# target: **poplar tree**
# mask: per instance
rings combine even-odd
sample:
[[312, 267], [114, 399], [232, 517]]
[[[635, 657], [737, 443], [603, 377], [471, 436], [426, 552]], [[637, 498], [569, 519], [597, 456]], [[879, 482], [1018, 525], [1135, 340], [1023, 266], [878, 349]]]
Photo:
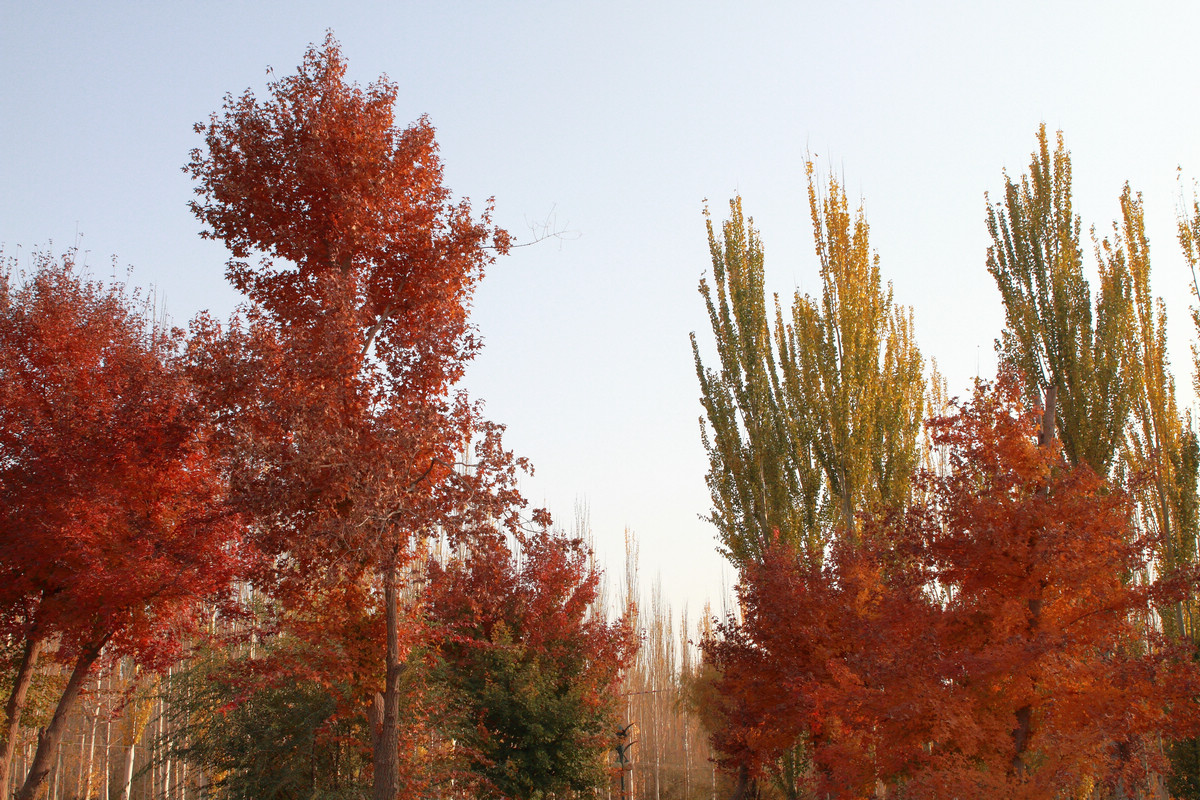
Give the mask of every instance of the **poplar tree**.
[[1057, 390], [1059, 437], [1071, 465], [1086, 464], [1100, 475], [1108, 475], [1123, 437], [1131, 405], [1131, 378], [1124, 368], [1124, 351], [1132, 322], [1130, 280], [1127, 265], [1113, 260], [1099, 264], [1100, 287], [1095, 300], [1084, 274], [1080, 244], [1081, 222], [1072, 207], [1070, 156], [1060, 131], [1052, 153], [1045, 126], [1040, 126], [1028, 173], [1015, 182], [1006, 176], [1003, 202], [988, 205], [987, 227], [992, 239], [986, 263], [1000, 290], [1006, 313], [1006, 327], [998, 343], [1001, 359], [1024, 375], [1026, 401], [1036, 403], [1043, 389], [1054, 383]]
[[[1111, 236], [1096, 244], [1097, 261], [1108, 271], [1129, 274], [1132, 300], [1130, 325], [1126, 328], [1125, 371], [1130, 391], [1131, 414], [1121, 457], [1125, 469], [1132, 475], [1146, 476], [1144, 482], [1134, 484], [1133, 491], [1138, 504], [1140, 523], [1159, 544], [1158, 570], [1168, 575], [1195, 564], [1197, 536], [1197, 467], [1200, 448], [1190, 423], [1185, 426], [1177, 406], [1174, 381], [1167, 352], [1166, 312], [1163, 300], [1152, 296], [1150, 285], [1151, 260], [1141, 197], [1126, 184], [1120, 197], [1121, 219], [1114, 223]], [[1160, 610], [1163, 631], [1169, 635], [1181, 636], [1191, 632], [1191, 602], [1177, 601]]]
[[712, 517], [725, 555], [737, 566], [758, 561], [774, 540], [791, 545], [804, 559], [819, 564], [832, 531], [840, 527], [852, 541], [856, 535], [855, 514], [876, 503], [904, 503], [914, 467], [924, 403], [923, 361], [913, 338], [911, 311], [894, 303], [891, 287], [882, 284], [878, 256], [870, 249], [869, 230], [862, 208], [852, 214], [843, 188], [835, 178], [828, 180], [828, 194], [820, 195], [811, 161], [808, 167], [808, 196], [822, 286], [819, 299], [797, 292], [787, 314], [776, 296], [773, 326], [768, 318], [762, 240], [735, 197], [719, 237], [710, 218], [706, 224], [714, 274], [700, 283], [714, 335], [719, 369], [705, 368], [694, 333], [691, 340], [708, 424], [701, 420], [702, 437], [711, 462], [707, 479], [713, 501]]
[[713, 268], [713, 289], [705, 278], [700, 283], [712, 326], [720, 370], [704, 368], [694, 332], [691, 337], [708, 425], [701, 420], [701, 436], [711, 462], [707, 480], [713, 503], [710, 519], [716, 527], [724, 554], [737, 566], [759, 559], [774, 535], [795, 545], [797, 550], [819, 559], [823, 536], [817, 519], [823, 481], [809, 441], [792, 441], [785, 416], [781, 371], [777, 365], [767, 311], [763, 268], [764, 256], [759, 234], [744, 216], [740, 197], [730, 201], [730, 219], [723, 223], [721, 237], [716, 236], [711, 218], [706, 221]]
[[[1083, 272], [1080, 217], [1072, 212], [1070, 155], [1059, 132], [1053, 153], [1044, 124], [1039, 129], [1029, 172], [1017, 182], [1007, 179], [1004, 200], [988, 208], [988, 228], [993, 240], [987, 264], [1002, 294], [1007, 324], [1000, 341], [1001, 358], [1024, 374], [1026, 398], [1034, 403], [1043, 387], [1055, 386], [1058, 400], [1057, 430], [1065, 453], [1073, 465], [1086, 464], [1100, 475], [1145, 476], [1145, 482], [1132, 481], [1140, 524], [1158, 544], [1156, 568], [1167, 574], [1195, 563], [1197, 528], [1197, 464], [1200, 453], [1194, 432], [1184, 424], [1177, 406], [1167, 352], [1165, 305], [1150, 292], [1151, 260], [1141, 197], [1126, 184], [1120, 198], [1121, 215], [1108, 238], [1093, 238], [1100, 287], [1094, 298]], [[1190, 628], [1190, 603], [1181, 601], [1160, 610], [1165, 631], [1178, 635]], [[1191, 228], [1181, 221], [1181, 241], [1188, 254]]]
[[[1071, 163], [1060, 132], [1053, 154], [1043, 125], [1028, 173], [1017, 183], [1007, 179], [1004, 202], [988, 208], [988, 225], [993, 241], [987, 264], [1001, 291], [1008, 323], [1000, 342], [1001, 357], [1025, 374], [1027, 398], [1036, 398], [1040, 387], [1054, 385], [1059, 395], [1058, 433], [1071, 464], [1086, 464], [1100, 475], [1122, 478], [1136, 502], [1136, 525], [1155, 547], [1154, 570], [1161, 575], [1182, 575], [1194, 570], [1197, 556], [1197, 478], [1200, 465], [1200, 444], [1192, 427], [1180, 417], [1167, 352], [1165, 305], [1150, 292], [1150, 245], [1145, 233], [1142, 200], [1126, 183], [1120, 198], [1121, 215], [1109, 237], [1094, 243], [1101, 287], [1094, 299], [1083, 275], [1079, 241], [1081, 222], [1071, 209]], [[1190, 594], [1162, 603], [1157, 609], [1163, 632], [1172, 638], [1194, 636], [1195, 597]], [[1196, 739], [1172, 746], [1172, 791], [1194, 792], [1197, 757]], [[1200, 204], [1194, 204], [1195, 215], [1180, 214], [1179, 240], [1192, 270], [1200, 259]], [[1193, 308], [1193, 321], [1200, 327], [1200, 312]]]
[[[1191, 208], [1184, 207], [1180, 208], [1177, 221], [1178, 227], [1178, 240], [1191, 272], [1193, 297], [1200, 301], [1200, 280], [1197, 276], [1197, 270], [1200, 265], [1200, 194], [1194, 194]], [[1193, 345], [1193, 387], [1200, 395], [1200, 349]], [[1200, 333], [1200, 306], [1192, 306], [1190, 310], [1193, 323], [1197, 332]]]

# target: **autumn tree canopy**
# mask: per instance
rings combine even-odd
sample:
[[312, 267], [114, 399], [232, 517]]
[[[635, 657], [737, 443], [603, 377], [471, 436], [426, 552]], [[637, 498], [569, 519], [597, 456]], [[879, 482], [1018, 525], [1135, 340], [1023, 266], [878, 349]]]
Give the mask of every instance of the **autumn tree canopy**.
[[[908, 406], [904, 380], [871, 378], [873, 367], [898, 363], [891, 348], [856, 349], [871, 305], [853, 302], [872, 281], [861, 270], [853, 284], [830, 283], [828, 265], [857, 252], [858, 234], [846, 222], [818, 235], [827, 308], [856, 307], [851, 322], [821, 338], [813, 305], [798, 298], [788, 327], [777, 304], [774, 343], [765, 309], [761, 243], [735, 203], [720, 246], [709, 227], [717, 291], [702, 283], [723, 370], [698, 370], [711, 429], [705, 429], [716, 526], [728, 551], [740, 553], [739, 610], [707, 642], [713, 741], [740, 794], [752, 794], [758, 777], [789, 798], [820, 796], [865, 797], [880, 789], [920, 797], [982, 796], [1041, 797], [1143, 788], [1169, 773], [1174, 787], [1192, 786], [1196, 728], [1193, 614], [1196, 580], [1197, 438], [1178, 410], [1166, 348], [1166, 313], [1150, 289], [1150, 253], [1140, 197], [1126, 185], [1120, 197], [1120, 216], [1107, 236], [1092, 235], [1101, 288], [1094, 297], [1084, 276], [1080, 220], [1072, 211], [1070, 157], [1061, 139], [1053, 151], [1043, 126], [1027, 176], [1007, 180], [1004, 201], [988, 207], [988, 267], [1000, 288], [1007, 321], [1000, 342], [1001, 381], [925, 427], [931, 468], [914, 473], [917, 447], [903, 472], [903, 491], [880, 490], [834, 515], [839, 475], [856, 462], [883, 476], [892, 450], [875, 446], [868, 425], [838, 439], [839, 422], [871, 413], [870, 387], [878, 386], [889, 413]], [[809, 188], [814, 221], [837, 218], [836, 188], [820, 203]], [[829, 414], [838, 406], [831, 376], [848, 378], [851, 414]], [[818, 419], [815, 438], [796, 437], [790, 420]], [[1186, 255], [1192, 232], [1185, 217], [1180, 228]], [[837, 455], [837, 441], [853, 443], [849, 460]], [[785, 405], [789, 390], [806, 404]], [[798, 535], [804, 519], [816, 536]]]
[[1200, 672], [1187, 653], [1147, 624], [1156, 605], [1184, 590], [1177, 582], [1131, 582], [1130, 576], [1143, 574], [1154, 552], [1152, 540], [1131, 530], [1132, 508], [1129, 495], [1104, 483], [1087, 465], [1071, 467], [1056, 446], [1038, 445], [1041, 414], [1022, 405], [1020, 383], [1006, 375], [995, 388], [981, 387], [973, 401], [931, 422], [935, 444], [948, 449], [951, 473], [922, 476], [923, 498], [909, 510], [868, 519], [859, 548], [836, 546], [828, 565], [818, 570], [783, 542], [745, 576], [740, 589], [743, 620], [726, 622], [722, 637], [707, 644], [709, 656], [722, 671], [717, 688], [727, 725], [714, 738], [727, 764], [762, 771], [799, 742], [814, 766], [807, 778], [820, 796], [867, 797], [879, 781], [913, 797], [1051, 797], [1101, 783], [1130, 787], [1145, 784], [1168, 768], [1158, 743], [1192, 734], [1198, 723], [1191, 699], [1200, 687]]
[[485, 267], [510, 246], [508, 234], [490, 224], [489, 209], [476, 219], [467, 200], [451, 202], [431, 126], [425, 117], [403, 129], [394, 124], [395, 85], [384, 78], [365, 88], [345, 81], [346, 64], [332, 35], [320, 48], [310, 48], [296, 74], [269, 82], [267, 99], [227, 97], [222, 113], [196, 128], [206, 139], [186, 168], [197, 182], [193, 211], [206, 227], [203, 235], [225, 242], [232, 254], [227, 277], [250, 299], [246, 322], [224, 331], [210, 322], [198, 329], [197, 368], [210, 374], [213, 406], [222, 410], [229, 445], [241, 455], [234, 488], [261, 522], [267, 550], [283, 558], [275, 589], [323, 575], [335, 580], [362, 570], [377, 575], [384, 591], [386, 650], [382, 719], [375, 738], [375, 798], [392, 800], [399, 792], [401, 648], [400, 572], [423, 557], [423, 543], [440, 531], [455, 541], [502, 528], [517, 531], [524, 502], [515, 489], [516, 473], [524, 464], [501, 446], [500, 427], [487, 423], [453, 386], [480, 345], [467, 319], [471, 294]]
[[634, 654], [636, 645], [628, 617], [611, 623], [596, 612], [600, 575], [590, 564], [590, 554], [581, 540], [558, 536], [528, 537], [516, 543], [513, 553], [501, 539], [482, 540], [464, 556], [430, 568], [429, 621], [439, 633], [435, 641], [443, 665], [441, 682], [449, 689], [450, 704], [465, 711], [459, 745], [472, 755], [473, 771], [484, 778], [474, 796], [523, 799], [587, 792], [606, 784], [606, 755], [617, 717], [620, 670]]
[[181, 332], [161, 326], [150, 317], [152, 309], [116, 285], [105, 286], [82, 275], [69, 255], [60, 261], [41, 253], [26, 276], [7, 268], [0, 277], [0, 587], [0, 613], [9, 635], [25, 642], [25, 656], [9, 702], [6, 769], [29, 675], [44, 644], [54, 642], [56, 660], [70, 666], [70, 676], [18, 797], [32, 799], [45, 779], [65, 722], [87, 674], [102, 654], [128, 655], [149, 667], [162, 666], [180, 653], [184, 634], [207, 603], [222, 602], [231, 580], [243, 572], [242, 523], [229, 505], [220, 455], [213, 447], [208, 417], [198, 403], [180, 358]]
[[794, 543], [818, 562], [835, 526], [855, 536], [856, 514], [875, 503], [904, 501], [917, 459], [917, 445], [924, 405], [924, 364], [913, 337], [911, 313], [894, 303], [890, 285], [884, 287], [863, 211], [851, 215], [844, 189], [831, 177], [825, 195], [820, 192], [810, 163], [808, 195], [822, 287], [817, 299], [797, 292], [787, 315], [776, 297], [773, 325], [764, 288], [764, 254], [759, 234], [743, 215], [740, 198], [730, 202], [731, 216], [718, 236], [710, 219], [707, 224], [713, 275], [699, 284], [710, 316], [720, 369], [705, 368], [694, 333], [691, 340], [707, 419], [700, 422], [711, 466], [707, 478], [714, 505], [711, 516], [726, 555], [738, 566], [759, 560], [777, 536]]

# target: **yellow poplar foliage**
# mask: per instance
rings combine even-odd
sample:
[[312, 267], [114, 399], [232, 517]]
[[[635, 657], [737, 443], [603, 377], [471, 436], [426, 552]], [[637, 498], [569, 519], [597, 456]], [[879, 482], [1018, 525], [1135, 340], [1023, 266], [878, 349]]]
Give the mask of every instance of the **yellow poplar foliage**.
[[[1174, 379], [1170, 371], [1167, 349], [1166, 312], [1162, 299], [1153, 297], [1150, 286], [1151, 269], [1149, 243], [1145, 233], [1142, 199], [1126, 184], [1120, 197], [1121, 219], [1114, 224], [1112, 236], [1096, 244], [1097, 261], [1106, 273], [1128, 275], [1132, 291], [1131, 322], [1126, 328], [1125, 369], [1130, 392], [1131, 413], [1121, 459], [1129, 475], [1144, 476], [1144, 482], [1133, 483], [1142, 527], [1155, 533], [1161, 548], [1157, 558], [1160, 571], [1168, 574], [1195, 563], [1197, 538], [1197, 438], [1189, 423], [1185, 428], [1176, 404]], [[1175, 602], [1160, 611], [1164, 632], [1176, 636], [1192, 632], [1192, 602]]]
[[1101, 476], [1108, 475], [1123, 435], [1130, 408], [1129, 378], [1123, 370], [1124, 350], [1131, 321], [1130, 278], [1126, 268], [1114, 262], [1100, 263], [1100, 288], [1093, 308], [1092, 292], [1083, 274], [1079, 217], [1072, 212], [1070, 155], [1059, 132], [1055, 151], [1051, 152], [1044, 124], [1037, 133], [1038, 149], [1032, 154], [1029, 172], [1016, 183], [1007, 177], [1003, 202], [988, 207], [987, 226], [993, 242], [988, 251], [987, 265], [1001, 293], [1007, 320], [1000, 342], [1000, 358], [1018, 369], [1025, 378], [1027, 402], [1038, 403], [1042, 390], [1052, 382], [1057, 386], [1057, 429], [1064, 450], [1073, 465], [1085, 463]]
[[[1178, 239], [1191, 272], [1193, 297], [1200, 301], [1200, 279], [1196, 276], [1200, 266], [1200, 194], [1194, 192], [1191, 209], [1181, 208], [1178, 217]], [[1192, 348], [1193, 360], [1193, 385], [1196, 392], [1200, 396], [1200, 349], [1194, 343]], [[1193, 322], [1197, 332], [1200, 333], [1200, 306], [1192, 306], [1190, 310]]]
[[882, 285], [878, 256], [870, 250], [868, 226], [861, 208], [852, 215], [842, 186], [831, 177], [827, 194], [820, 196], [810, 161], [808, 193], [822, 288], [819, 299], [797, 293], [787, 315], [776, 296], [774, 326], [768, 319], [761, 239], [736, 198], [730, 202], [730, 217], [717, 236], [710, 218], [707, 224], [713, 276], [700, 282], [713, 330], [720, 370], [704, 367], [694, 333], [692, 343], [707, 421], [701, 420], [702, 437], [710, 458], [708, 482], [713, 502], [712, 519], [726, 555], [736, 566], [759, 560], [767, 544], [776, 539], [790, 543], [804, 556], [819, 563], [832, 530], [840, 528], [855, 537], [855, 514], [878, 503], [905, 503], [910, 490], [910, 477], [918, 461], [918, 445], [924, 402], [923, 361], [914, 340], [911, 310], [894, 304], [891, 287]]

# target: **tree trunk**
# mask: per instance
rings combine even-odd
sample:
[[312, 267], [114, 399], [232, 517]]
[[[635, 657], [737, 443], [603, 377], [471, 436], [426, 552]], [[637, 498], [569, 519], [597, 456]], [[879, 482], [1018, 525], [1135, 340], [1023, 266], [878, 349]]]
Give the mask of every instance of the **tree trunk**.
[[[108, 707], [107, 712], [104, 733], [103, 770], [102, 769], [103, 785], [103, 791], [102, 796], [103, 800], [110, 800], [110, 794], [111, 772], [110, 765], [111, 743], [111, 732], [112, 722], [111, 717], [112, 709]], [[110, 697], [113, 690], [111, 671], [107, 681]]]
[[386, 673], [381, 726], [374, 738], [373, 769], [374, 769], [372, 800], [397, 800], [399, 788], [399, 683], [401, 666], [399, 655], [399, 615], [397, 591], [397, 576], [394, 560], [385, 565], [384, 577], [386, 616]]
[[652, 688], [649, 697], [651, 703], [652, 717], [652, 727], [654, 743], [654, 772], [655, 800], [661, 800], [660, 785], [660, 778], [661, 748], [664, 738], [659, 728], [657, 711], [658, 699], [655, 689], [656, 683], [652, 677], [650, 683]]
[[90, 800], [92, 796], [93, 771], [99, 713], [100, 680], [97, 676], [96, 683], [97, 700], [91, 720], [90, 731], [90, 741], [87, 758], [86, 769], [86, 776], [81, 794], [82, 800]]
[[[1032, 732], [1032, 705], [1027, 703], [1015, 711], [1015, 727], [1012, 733], [1014, 745], [1011, 767], [1013, 774], [1020, 776], [1024, 775], [1026, 768], [1023, 754], [1027, 751]], [[1056, 438], [1056, 388], [1055, 379], [1053, 375], [1045, 392], [1042, 423], [1039, 435], [1039, 447], [1050, 447]], [[1026, 599], [1029, 612], [1028, 631], [1031, 640], [1038, 635], [1043, 600], [1040, 596]]]
[[745, 765], [739, 766], [736, 777], [736, 781], [731, 800], [757, 800], [759, 795], [757, 780], [751, 776], [749, 769]]
[[63, 762], [63, 753], [62, 748], [59, 748], [56, 760], [56, 764], [53, 770], [53, 778], [51, 786], [50, 796], [51, 800], [58, 800]]
[[131, 791], [136, 749], [136, 742], [131, 742], [128, 748], [123, 779], [121, 792], [119, 796], [119, 800], [131, 800]]
[[61, 696], [49, 726], [39, 734], [37, 749], [26, 780], [15, 796], [15, 800], [33, 800], [50, 770], [50, 766], [66, 727], [67, 720], [89, 671], [107, 640], [106, 636], [99, 644], [83, 652], [79, 657]]
[[171, 792], [172, 762], [171, 757], [170, 736], [171, 732], [169, 720], [167, 716], [167, 710], [165, 698], [160, 698], [158, 702], [159, 712], [159, 736], [162, 764], [160, 772], [162, 781], [162, 796], [165, 800], [169, 800]]
[[44, 642], [34, 628], [27, 636], [21, 662], [6, 707], [6, 724], [3, 733], [3, 750], [0, 754], [0, 791], [7, 791], [21, 716], [37, 659]]
[[74, 795], [74, 800], [84, 800], [83, 795], [83, 787], [84, 769], [87, 739], [87, 732], [85, 727], [80, 733], [80, 746], [77, 767], [76, 783]]

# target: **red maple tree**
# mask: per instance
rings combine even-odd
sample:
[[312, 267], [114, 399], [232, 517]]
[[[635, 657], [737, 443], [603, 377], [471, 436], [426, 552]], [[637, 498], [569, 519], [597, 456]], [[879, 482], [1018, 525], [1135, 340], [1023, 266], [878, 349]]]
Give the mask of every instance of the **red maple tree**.
[[103, 653], [131, 656], [144, 666], [157, 669], [179, 655], [187, 629], [204, 603], [222, 600], [231, 580], [244, 566], [239, 518], [228, 508], [221, 464], [210, 445], [208, 421], [179, 362], [182, 332], [155, 324], [148, 309], [118, 286], [106, 286], [82, 277], [69, 255], [60, 261], [41, 253], [27, 277], [6, 269], [0, 282], [0, 606], [10, 634], [26, 646], [9, 704], [5, 767], [9, 764], [24, 693], [42, 646], [55, 642], [55, 658], [68, 665], [71, 673], [50, 723], [40, 738], [28, 776], [16, 797], [32, 798], [47, 775], [68, 714], [88, 673]]
[[227, 97], [223, 112], [196, 128], [205, 138], [186, 168], [198, 183], [192, 210], [206, 225], [204, 235], [225, 242], [233, 254], [227, 276], [251, 301], [243, 320], [224, 330], [209, 320], [199, 320], [193, 362], [213, 393], [206, 399], [221, 417], [223, 442], [235, 461], [233, 487], [241, 507], [254, 517], [263, 548], [276, 556], [274, 574], [266, 576], [277, 596], [304, 591], [312, 582], [366, 572], [375, 574], [383, 587], [387, 643], [382, 718], [375, 743], [375, 798], [396, 798], [399, 788], [401, 641], [400, 576], [420, 553], [420, 543], [440, 530], [454, 537], [520, 525], [516, 473], [525, 464], [503, 448], [499, 432], [453, 386], [480, 345], [467, 320], [471, 293], [495, 254], [508, 251], [509, 235], [490, 224], [490, 208], [476, 219], [467, 201], [453, 202], [444, 184], [433, 129], [425, 117], [403, 130], [393, 120], [397, 86], [383, 78], [365, 88], [345, 81], [346, 64], [332, 35], [320, 48], [309, 48], [297, 73], [268, 83], [268, 98]]
[[932, 741], [928, 768], [913, 780], [914, 789], [938, 795], [991, 792], [1007, 797], [1045, 797], [1102, 782], [1127, 792], [1167, 769], [1159, 742], [1190, 734], [1198, 723], [1194, 701], [1200, 682], [1196, 663], [1153, 626], [1154, 608], [1195, 584], [1195, 576], [1156, 577], [1151, 561], [1155, 543], [1132, 523], [1132, 502], [1127, 492], [1083, 466], [1069, 467], [1054, 439], [1054, 395], [1042, 410], [1024, 408], [1017, 377], [1004, 374], [994, 387], [981, 387], [972, 402], [931, 424], [934, 441], [948, 449], [952, 471], [946, 477], [924, 479], [929, 500], [913, 509], [905, 533], [919, 541], [935, 582], [945, 593], [939, 632], [940, 667], [936, 738]]
[[753, 793], [754, 783], [768, 777], [789, 799], [808, 795], [853, 798], [870, 796], [881, 777], [903, 775], [921, 762], [920, 743], [930, 739], [929, 695], [935, 691], [937, 610], [925, 593], [925, 571], [911, 553], [882, 537], [877, 524], [864, 525], [856, 544], [836, 540], [824, 564], [815, 564], [780, 543], [767, 550], [763, 560], [744, 571], [738, 590], [741, 618], [727, 620], [705, 644], [706, 657], [719, 671], [716, 689], [718, 723], [712, 739], [721, 764], [738, 775], [740, 791]]
[[[724, 624], [722, 637], [707, 643], [707, 655], [720, 670], [721, 726], [713, 738], [726, 766], [753, 775], [767, 774], [789, 750], [800, 747], [813, 766], [803, 778], [824, 797], [867, 798], [881, 782], [904, 796], [1041, 798], [1076, 792], [1099, 782], [1128, 791], [1167, 769], [1159, 742], [1194, 734], [1198, 722], [1194, 699], [1200, 687], [1198, 664], [1153, 627], [1153, 608], [1183, 591], [1196, 577], [1178, 575], [1157, 581], [1149, 564], [1154, 544], [1132, 526], [1129, 495], [1084, 467], [1069, 467], [1051, 437], [1040, 436], [1044, 411], [1022, 408], [1018, 380], [1004, 375], [995, 386], [981, 385], [972, 401], [929, 423], [935, 445], [946, 449], [951, 470], [945, 475], [924, 474], [918, 482], [921, 500], [906, 510], [885, 511], [865, 519], [861, 543], [836, 542], [824, 566], [811, 566], [780, 547], [744, 575], [739, 591], [744, 618]], [[793, 785], [784, 789], [798, 796], [805, 787]]]

